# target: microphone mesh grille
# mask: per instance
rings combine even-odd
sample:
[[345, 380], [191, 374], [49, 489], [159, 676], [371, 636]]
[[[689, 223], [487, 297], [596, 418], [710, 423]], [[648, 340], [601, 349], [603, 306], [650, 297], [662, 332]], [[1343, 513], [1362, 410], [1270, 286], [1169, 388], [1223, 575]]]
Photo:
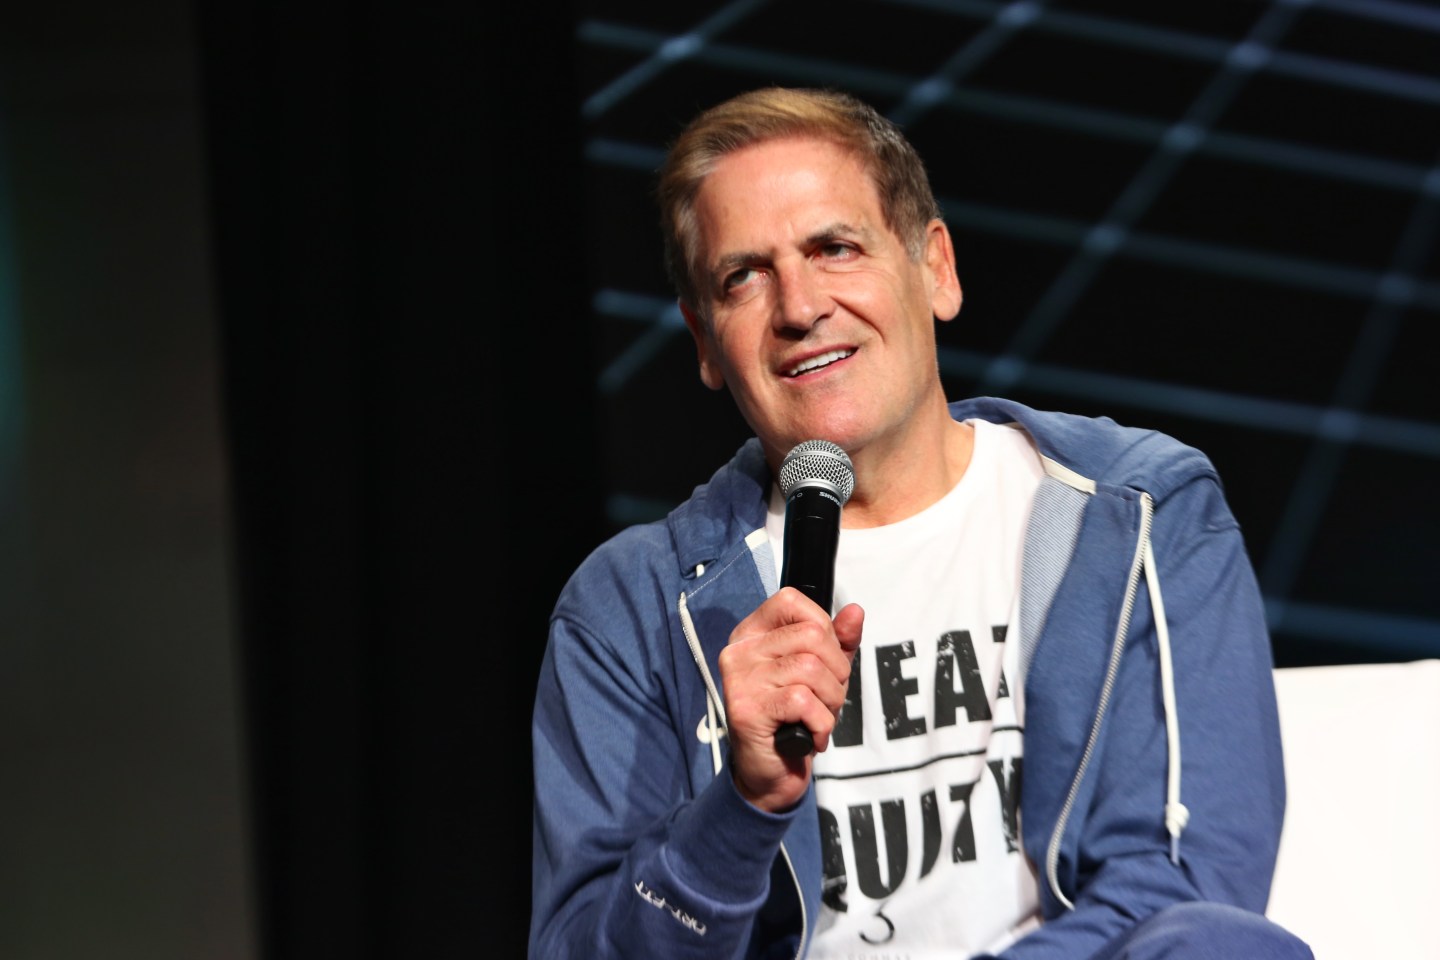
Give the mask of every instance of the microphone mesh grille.
[[796, 445], [785, 457], [779, 472], [779, 483], [782, 495], [788, 498], [792, 490], [803, 482], [822, 481], [833, 488], [842, 505], [847, 502], [853, 491], [855, 479], [852, 462], [843, 449], [832, 442], [824, 440], [809, 440]]

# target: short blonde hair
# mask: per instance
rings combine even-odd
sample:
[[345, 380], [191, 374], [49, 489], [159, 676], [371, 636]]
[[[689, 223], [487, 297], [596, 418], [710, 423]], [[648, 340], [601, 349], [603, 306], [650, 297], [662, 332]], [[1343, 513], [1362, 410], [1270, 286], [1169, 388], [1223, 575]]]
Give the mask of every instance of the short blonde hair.
[[730, 153], [755, 144], [790, 137], [811, 137], [833, 141], [857, 154], [876, 186], [886, 226], [902, 241], [912, 259], [919, 260], [923, 252], [927, 224], [941, 215], [922, 160], [897, 125], [854, 96], [833, 90], [771, 87], [740, 94], [697, 115], [673, 143], [661, 169], [657, 186], [667, 270], [681, 301], [704, 312], [697, 294], [698, 230], [694, 209], [699, 190], [719, 160]]

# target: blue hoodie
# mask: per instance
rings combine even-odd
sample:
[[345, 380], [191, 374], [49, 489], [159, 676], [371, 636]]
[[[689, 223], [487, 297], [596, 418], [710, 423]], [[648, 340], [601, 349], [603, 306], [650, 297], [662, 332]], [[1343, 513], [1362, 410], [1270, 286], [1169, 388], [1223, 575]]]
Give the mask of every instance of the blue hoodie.
[[[1251, 563], [1213, 467], [1203, 454], [1162, 434], [988, 397], [950, 404], [952, 417], [1019, 425], [1035, 442], [1045, 467], [1023, 544], [1020, 628], [1026, 708], [1021, 819], [1024, 850], [1037, 870], [1044, 923], [999, 955], [1005, 960], [1086, 957], [1143, 919], [1176, 902], [1214, 901], [1264, 913], [1284, 811], [1284, 776], [1269, 639]], [[553, 613], [533, 718], [535, 802], [531, 960], [630, 958], [803, 958], [821, 901], [821, 839], [813, 786], [796, 809], [772, 816], [741, 799], [727, 770], [718, 657], [733, 627], [777, 588], [764, 527], [771, 477], [757, 440], [752, 440], [664, 520], [625, 530], [592, 552], [564, 588]]]

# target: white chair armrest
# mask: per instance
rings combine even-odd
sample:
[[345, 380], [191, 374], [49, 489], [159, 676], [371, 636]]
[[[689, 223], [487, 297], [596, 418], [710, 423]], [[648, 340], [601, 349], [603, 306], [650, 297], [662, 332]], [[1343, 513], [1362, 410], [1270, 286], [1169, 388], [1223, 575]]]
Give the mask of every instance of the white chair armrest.
[[1383, 957], [1387, 960], [1437, 960], [1440, 956], [1440, 918], [1437, 914], [1440, 856], [1440, 659], [1405, 663], [1284, 668], [1274, 671], [1287, 772], [1287, 814], [1267, 915], [1311, 944], [1317, 960], [1344, 960], [1355, 957]]

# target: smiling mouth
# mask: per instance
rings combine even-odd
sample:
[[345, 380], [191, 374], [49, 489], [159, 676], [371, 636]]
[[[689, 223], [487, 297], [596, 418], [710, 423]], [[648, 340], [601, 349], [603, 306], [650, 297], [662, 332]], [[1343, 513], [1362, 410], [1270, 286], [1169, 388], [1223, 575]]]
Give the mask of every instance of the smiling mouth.
[[815, 356], [802, 362], [786, 372], [785, 376], [793, 378], [824, 367], [853, 355], [855, 349], [839, 349]]

